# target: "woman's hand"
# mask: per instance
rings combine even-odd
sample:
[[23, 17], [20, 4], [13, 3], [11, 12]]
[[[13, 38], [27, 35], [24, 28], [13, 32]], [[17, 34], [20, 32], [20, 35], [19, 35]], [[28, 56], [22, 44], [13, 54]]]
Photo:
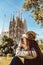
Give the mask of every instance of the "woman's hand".
[[19, 41], [19, 45], [17, 46], [22, 47], [22, 45], [21, 41]]

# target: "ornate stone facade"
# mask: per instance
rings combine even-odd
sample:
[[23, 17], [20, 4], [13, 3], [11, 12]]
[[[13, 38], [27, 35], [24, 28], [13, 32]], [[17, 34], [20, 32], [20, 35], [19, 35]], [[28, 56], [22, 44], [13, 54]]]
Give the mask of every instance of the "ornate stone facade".
[[14, 15], [12, 19], [11, 17], [9, 28], [9, 37], [10, 37], [14, 40], [18, 42], [19, 41], [22, 34], [26, 32], [24, 31], [28, 31], [27, 30], [26, 27], [27, 29], [26, 25], [26, 21], [24, 20], [25, 21], [22, 20], [18, 17], [17, 16], [15, 21], [14, 17]]

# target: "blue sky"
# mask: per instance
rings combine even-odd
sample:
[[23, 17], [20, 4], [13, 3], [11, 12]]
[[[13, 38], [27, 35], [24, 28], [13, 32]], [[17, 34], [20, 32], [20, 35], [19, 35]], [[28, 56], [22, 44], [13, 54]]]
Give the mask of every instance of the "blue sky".
[[[22, 5], [24, 2], [24, 0], [0, 0], [0, 34], [2, 32], [3, 24], [4, 22], [4, 31], [8, 31], [9, 25], [10, 20], [12, 12], [14, 14], [14, 18], [15, 17], [18, 15], [20, 15], [16, 12], [22, 9]], [[32, 30], [36, 32], [38, 34], [40, 35], [36, 37], [40, 38], [43, 38], [43, 28], [41, 28], [41, 26], [35, 22], [35, 21], [32, 17], [31, 18], [32, 14], [29, 10], [29, 12], [23, 11], [22, 14], [22, 18], [25, 19], [26, 19], [27, 23], [26, 21], [28, 30]], [[5, 16], [6, 14], [6, 18]]]

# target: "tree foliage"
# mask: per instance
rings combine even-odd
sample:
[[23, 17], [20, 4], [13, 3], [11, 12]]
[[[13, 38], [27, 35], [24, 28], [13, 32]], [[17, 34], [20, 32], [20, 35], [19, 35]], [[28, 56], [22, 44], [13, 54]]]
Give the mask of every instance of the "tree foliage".
[[13, 51], [14, 47], [13, 49], [14, 45], [15, 47], [13, 39], [10, 38], [5, 35], [2, 37], [2, 46], [1, 44], [0, 49], [2, 49], [1, 53], [2, 51], [2, 56], [3, 54], [7, 55], [8, 53], [13, 54], [15, 53]]
[[4, 44], [7, 40], [8, 38], [5, 34], [2, 38], [2, 43]]
[[[28, 11], [32, 9], [32, 12], [34, 16], [35, 21], [37, 21], [37, 23], [40, 23], [42, 27], [43, 26], [43, 0], [25, 0], [24, 4], [23, 4], [24, 9]], [[32, 9], [33, 8], [33, 9]]]
[[5, 35], [2, 37], [2, 46], [13, 46], [14, 45], [13, 41], [14, 40], [10, 38]]

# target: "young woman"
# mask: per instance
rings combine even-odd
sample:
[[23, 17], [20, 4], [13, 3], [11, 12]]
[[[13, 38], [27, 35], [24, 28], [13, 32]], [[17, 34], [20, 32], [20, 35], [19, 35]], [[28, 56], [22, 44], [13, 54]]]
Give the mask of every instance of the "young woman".
[[[22, 65], [39, 65], [43, 64], [42, 61], [42, 54], [38, 45], [36, 41], [35, 42], [35, 37], [34, 32], [28, 32], [24, 35], [23, 35], [19, 45], [19, 49], [17, 51], [16, 49], [16, 55], [11, 62], [10, 65], [20, 65], [18, 64]], [[24, 58], [24, 64], [23, 64], [19, 58], [19, 56]], [[25, 48], [24, 49], [23, 52], [21, 49], [20, 51], [21, 47]], [[24, 51], [24, 55], [23, 53]]]
[[[33, 46], [30, 50], [29, 43], [29, 39], [28, 39], [26, 34], [23, 34], [20, 42], [17, 49], [16, 50], [16, 56], [20, 56], [21, 57], [26, 58], [29, 59], [27, 58], [33, 59], [31, 58], [36, 58], [37, 54]], [[21, 50], [21, 48], [22, 48], [22, 49]]]

